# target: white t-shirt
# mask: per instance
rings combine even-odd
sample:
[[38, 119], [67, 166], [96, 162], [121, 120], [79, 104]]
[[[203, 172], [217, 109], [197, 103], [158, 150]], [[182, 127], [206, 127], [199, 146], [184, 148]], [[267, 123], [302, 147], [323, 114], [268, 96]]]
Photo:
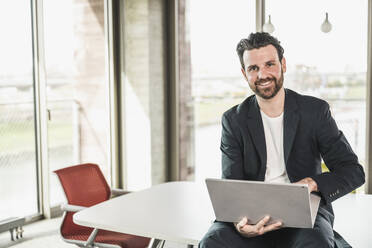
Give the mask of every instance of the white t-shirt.
[[274, 118], [267, 116], [262, 110], [261, 113], [264, 129], [266, 145], [267, 156], [267, 160], [265, 178], [265, 182], [286, 183], [290, 183], [286, 170], [284, 158], [283, 137], [283, 113], [279, 116]]

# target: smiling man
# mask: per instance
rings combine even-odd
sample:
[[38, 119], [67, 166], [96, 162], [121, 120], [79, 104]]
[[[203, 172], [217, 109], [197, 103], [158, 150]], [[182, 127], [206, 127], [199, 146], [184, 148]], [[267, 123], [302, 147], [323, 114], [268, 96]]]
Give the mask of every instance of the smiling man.
[[[281, 248], [297, 247], [308, 248], [336, 247], [335, 243], [342, 247], [350, 247], [333, 229], [334, 217], [331, 202], [364, 184], [365, 178], [363, 169], [342, 132], [338, 128], [330, 113], [329, 104], [323, 100], [314, 97], [301, 95], [283, 87], [284, 77], [286, 70], [286, 61], [283, 56], [284, 50], [277, 39], [267, 33], [259, 32], [250, 34], [249, 39], [242, 39], [237, 46], [237, 50], [242, 67], [241, 71], [249, 86], [255, 94], [249, 97], [240, 104], [225, 112], [222, 118], [222, 137], [221, 141], [222, 161], [222, 177], [228, 179], [299, 183], [308, 184], [310, 191], [319, 193], [322, 199], [313, 229], [295, 228], [281, 228], [282, 223], [278, 222], [266, 226], [271, 216], [267, 216], [254, 225], [247, 224], [248, 220], [244, 218], [238, 223], [215, 222], [201, 241], [198, 247], [207, 248], [233, 247], [260, 248], [276, 247]], [[322, 158], [330, 171], [322, 173], [321, 168]]]

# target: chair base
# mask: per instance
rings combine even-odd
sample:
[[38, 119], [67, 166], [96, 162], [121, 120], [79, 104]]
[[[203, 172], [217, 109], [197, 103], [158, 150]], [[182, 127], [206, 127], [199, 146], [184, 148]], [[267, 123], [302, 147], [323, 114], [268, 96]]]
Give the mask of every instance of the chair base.
[[97, 247], [102, 248], [121, 248], [120, 246], [112, 244], [107, 244], [103, 243], [95, 242], [89, 246], [85, 246], [86, 242], [86, 241], [75, 240], [67, 239], [63, 238], [61, 239], [67, 243], [74, 244], [80, 247], [88, 247], [93, 248]]

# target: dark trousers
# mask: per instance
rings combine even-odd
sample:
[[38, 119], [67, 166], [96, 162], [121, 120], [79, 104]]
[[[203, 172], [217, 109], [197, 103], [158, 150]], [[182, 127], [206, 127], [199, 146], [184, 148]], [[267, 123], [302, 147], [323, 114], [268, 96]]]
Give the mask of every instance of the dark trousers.
[[266, 233], [263, 235], [250, 238], [245, 238], [238, 233], [232, 223], [222, 222], [215, 221], [199, 244], [199, 248], [334, 248], [335, 246], [334, 236], [331, 219], [330, 219], [327, 211], [320, 208], [319, 209], [313, 229], [309, 228], [284, 228], [274, 231]]

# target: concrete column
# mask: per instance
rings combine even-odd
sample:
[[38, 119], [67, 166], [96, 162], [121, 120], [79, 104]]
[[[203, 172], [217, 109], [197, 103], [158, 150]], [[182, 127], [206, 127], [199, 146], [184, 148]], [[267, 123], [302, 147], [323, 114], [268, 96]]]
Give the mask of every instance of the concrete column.
[[179, 0], [178, 11], [178, 50], [179, 76], [178, 80], [179, 88], [178, 96], [179, 102], [179, 144], [179, 170], [180, 174], [179, 176], [181, 180], [193, 180], [195, 167], [194, 154], [194, 110], [192, 96], [192, 82], [191, 75], [192, 77], [191, 62], [191, 49], [189, 29], [189, 0]]

